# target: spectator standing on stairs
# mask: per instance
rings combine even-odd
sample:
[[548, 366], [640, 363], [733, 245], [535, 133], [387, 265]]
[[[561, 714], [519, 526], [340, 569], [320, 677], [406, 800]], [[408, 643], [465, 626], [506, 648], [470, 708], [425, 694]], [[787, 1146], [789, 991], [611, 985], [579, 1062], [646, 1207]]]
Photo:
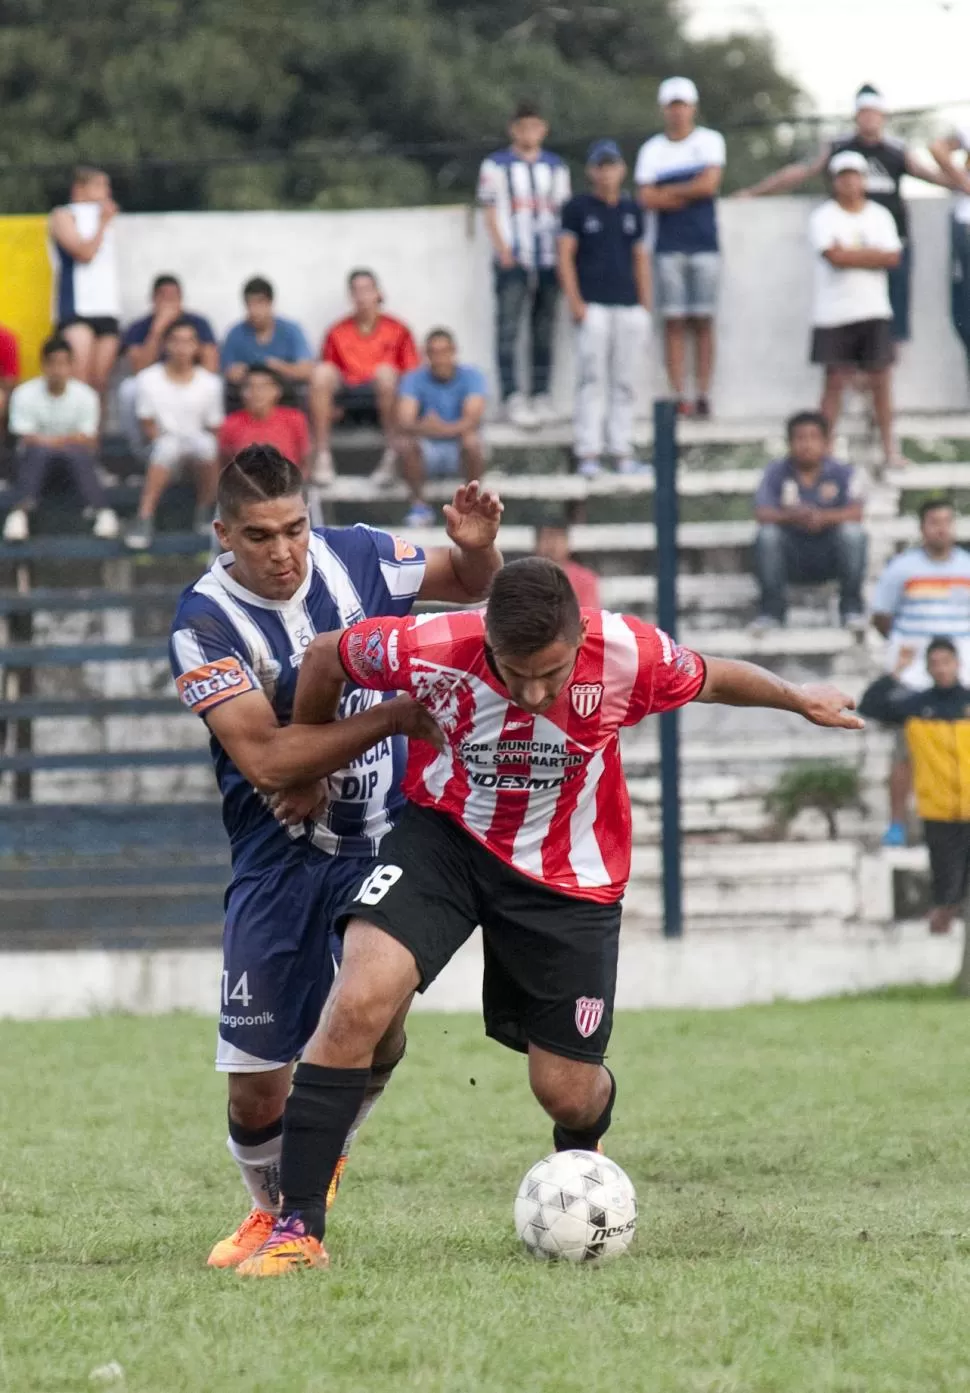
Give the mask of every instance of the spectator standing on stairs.
[[570, 551], [568, 528], [564, 525], [546, 523], [537, 528], [535, 554], [553, 562], [564, 571], [582, 608], [601, 609], [600, 578], [597, 573], [572, 559]]
[[951, 227], [951, 317], [953, 326], [963, 345], [970, 369], [970, 166], [967, 162], [957, 163], [955, 156], [959, 153], [966, 155], [970, 150], [970, 121], [950, 135], [935, 142], [930, 148], [946, 179], [955, 188], [956, 196], [953, 205]]
[[103, 170], [84, 166], [75, 169], [69, 203], [52, 209], [48, 224], [55, 275], [54, 312], [58, 332], [72, 348], [75, 377], [103, 396], [118, 354], [121, 300], [114, 220], [119, 210], [112, 196], [111, 180]]
[[[502, 398], [508, 422], [523, 429], [536, 429], [556, 418], [550, 395], [553, 338], [559, 293], [556, 269], [560, 212], [572, 193], [569, 168], [561, 158], [543, 148], [549, 127], [536, 104], [521, 102], [509, 126], [510, 146], [487, 157], [480, 168], [477, 197], [484, 210], [485, 229], [493, 249], [497, 355]], [[516, 352], [522, 314], [528, 314], [531, 334], [531, 401], [522, 390], [517, 369]]]
[[17, 501], [5, 520], [3, 539], [7, 542], [26, 541], [29, 535], [29, 516], [39, 501], [48, 470], [58, 461], [69, 470], [88, 514], [93, 517], [95, 537], [113, 539], [118, 533], [118, 519], [108, 506], [95, 467], [101, 402], [94, 389], [73, 377], [73, 353], [67, 340], [56, 336], [45, 343], [42, 350], [42, 375], [17, 386], [10, 396], [9, 429], [17, 438], [15, 496]]
[[830, 457], [830, 434], [826, 418], [820, 412], [806, 411], [792, 416], [787, 424], [788, 454], [768, 465], [755, 497], [755, 515], [759, 525], [754, 548], [755, 569], [760, 592], [759, 615], [752, 628], [763, 631], [785, 623], [788, 582], [813, 584], [831, 580], [840, 581], [840, 616], [844, 626], [861, 633], [866, 625], [862, 595], [867, 559], [867, 538], [862, 524], [863, 512], [862, 489], [856, 470]]
[[[970, 552], [956, 545], [956, 513], [950, 500], [936, 499], [924, 503], [919, 511], [921, 544], [900, 553], [891, 560], [880, 575], [872, 600], [872, 624], [888, 641], [886, 666], [909, 690], [922, 691], [931, 684], [924, 657], [931, 638], [944, 637], [955, 643], [965, 680], [970, 671]], [[911, 785], [911, 773], [905, 742], [899, 741], [895, 750], [890, 777], [890, 824], [883, 838], [884, 845], [905, 846], [907, 806]], [[903, 668], [899, 663], [900, 653], [905, 650], [909, 660]]]
[[576, 327], [577, 381], [574, 422], [574, 450], [580, 474], [590, 479], [600, 473], [603, 448], [607, 446], [620, 474], [638, 473], [643, 467], [633, 454], [633, 430], [637, 386], [642, 377], [652, 298], [649, 258], [643, 242], [644, 220], [639, 206], [622, 188], [627, 169], [618, 146], [611, 140], [598, 140], [589, 147], [587, 169], [590, 191], [577, 194], [564, 206], [559, 244], [559, 278]]

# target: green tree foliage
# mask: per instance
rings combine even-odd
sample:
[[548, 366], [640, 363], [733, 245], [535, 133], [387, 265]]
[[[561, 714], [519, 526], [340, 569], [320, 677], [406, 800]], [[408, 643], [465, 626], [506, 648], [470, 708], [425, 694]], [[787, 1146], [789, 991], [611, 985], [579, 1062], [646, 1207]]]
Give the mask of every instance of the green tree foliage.
[[800, 93], [777, 68], [771, 41], [761, 33], [694, 42], [687, 38], [677, 0], [617, 0], [613, 3], [560, 5], [534, 0], [258, 0], [102, 0], [90, 7], [66, 0], [0, 0], [0, 204], [5, 212], [44, 209], [64, 195], [68, 167], [80, 159], [110, 167], [124, 206], [134, 209], [233, 207], [338, 207], [466, 199], [482, 154], [501, 140], [511, 107], [524, 96], [541, 101], [553, 127], [550, 143], [579, 166], [587, 140], [606, 133], [620, 139], [631, 159], [639, 141], [659, 127], [655, 96], [658, 80], [676, 71], [692, 76], [702, 90], [702, 119], [729, 133], [728, 186], [745, 183], [785, 155], [772, 126], [797, 112]]

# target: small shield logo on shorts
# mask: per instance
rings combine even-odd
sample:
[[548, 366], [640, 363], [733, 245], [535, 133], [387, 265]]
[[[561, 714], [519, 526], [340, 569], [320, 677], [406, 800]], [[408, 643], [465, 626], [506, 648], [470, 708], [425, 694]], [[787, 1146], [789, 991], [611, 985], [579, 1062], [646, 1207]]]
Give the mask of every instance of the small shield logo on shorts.
[[572, 708], [580, 718], [587, 718], [594, 714], [601, 704], [604, 689], [601, 683], [593, 684], [577, 684], [570, 688], [570, 697]]
[[604, 1000], [600, 998], [579, 997], [576, 1002], [575, 1020], [578, 1031], [583, 1038], [589, 1038], [597, 1029], [602, 1019], [604, 1008]]

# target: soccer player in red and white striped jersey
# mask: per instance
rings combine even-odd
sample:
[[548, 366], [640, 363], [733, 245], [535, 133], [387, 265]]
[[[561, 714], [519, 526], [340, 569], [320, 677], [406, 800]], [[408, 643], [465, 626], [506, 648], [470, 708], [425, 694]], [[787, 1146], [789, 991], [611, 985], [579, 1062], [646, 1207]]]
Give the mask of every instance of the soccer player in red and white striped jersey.
[[602, 1062], [612, 1026], [621, 902], [631, 866], [631, 816], [619, 752], [620, 728], [694, 700], [788, 709], [819, 725], [859, 729], [851, 699], [831, 686], [796, 687], [751, 664], [703, 657], [635, 618], [580, 607], [564, 573], [549, 560], [531, 558], [507, 565], [494, 579], [487, 611], [372, 620], [314, 639], [304, 658], [293, 716], [301, 725], [333, 720], [345, 679], [367, 688], [407, 692], [433, 716], [444, 737], [444, 748], [413, 744], [404, 785], [409, 805], [345, 910], [344, 962], [319, 1027], [298, 1065], [284, 1116], [281, 1218], [263, 1247], [238, 1269], [241, 1275], [275, 1275], [293, 1266], [326, 1266], [323, 1238], [326, 1188], [368, 1079], [374, 1046], [480, 924], [485, 958], [483, 1005], [487, 1035], [527, 1054], [532, 1091], [553, 1120], [555, 1148], [594, 1150], [610, 1124], [616, 1081]]

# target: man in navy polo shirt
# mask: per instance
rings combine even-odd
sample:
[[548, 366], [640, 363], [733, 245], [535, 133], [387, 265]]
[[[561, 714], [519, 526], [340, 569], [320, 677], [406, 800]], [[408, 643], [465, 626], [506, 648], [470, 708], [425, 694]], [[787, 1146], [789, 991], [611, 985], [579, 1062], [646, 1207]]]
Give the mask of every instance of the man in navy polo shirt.
[[867, 538], [862, 525], [863, 502], [856, 472], [850, 465], [839, 463], [829, 456], [830, 433], [827, 419], [820, 413], [806, 410], [791, 417], [787, 424], [788, 454], [767, 467], [755, 498], [755, 515], [759, 525], [754, 552], [755, 570], [761, 594], [759, 616], [753, 627], [763, 630], [785, 624], [787, 582], [812, 584], [837, 578], [840, 585], [840, 614], [844, 626], [861, 633], [866, 627], [861, 588], [866, 574]]
[[[658, 101], [663, 113], [664, 132], [646, 141], [639, 152], [635, 173], [641, 206], [653, 213], [657, 309], [664, 319], [666, 362], [671, 389], [681, 402], [681, 413], [706, 418], [710, 415], [709, 394], [714, 352], [714, 318], [718, 290], [720, 263], [715, 201], [720, 187], [726, 156], [725, 138], [716, 131], [696, 125], [697, 87], [688, 77], [667, 78], [659, 88]], [[687, 330], [694, 339], [696, 394], [693, 407], [685, 399]]]
[[619, 473], [633, 473], [642, 468], [634, 457], [632, 438], [636, 392], [650, 320], [651, 280], [648, 256], [643, 243], [644, 219], [637, 203], [622, 190], [627, 168], [616, 142], [600, 139], [589, 148], [586, 171], [591, 191], [575, 195], [563, 208], [558, 254], [559, 278], [576, 326], [578, 384], [575, 398], [574, 445], [580, 474], [590, 478], [599, 473], [604, 447], [615, 459]]

